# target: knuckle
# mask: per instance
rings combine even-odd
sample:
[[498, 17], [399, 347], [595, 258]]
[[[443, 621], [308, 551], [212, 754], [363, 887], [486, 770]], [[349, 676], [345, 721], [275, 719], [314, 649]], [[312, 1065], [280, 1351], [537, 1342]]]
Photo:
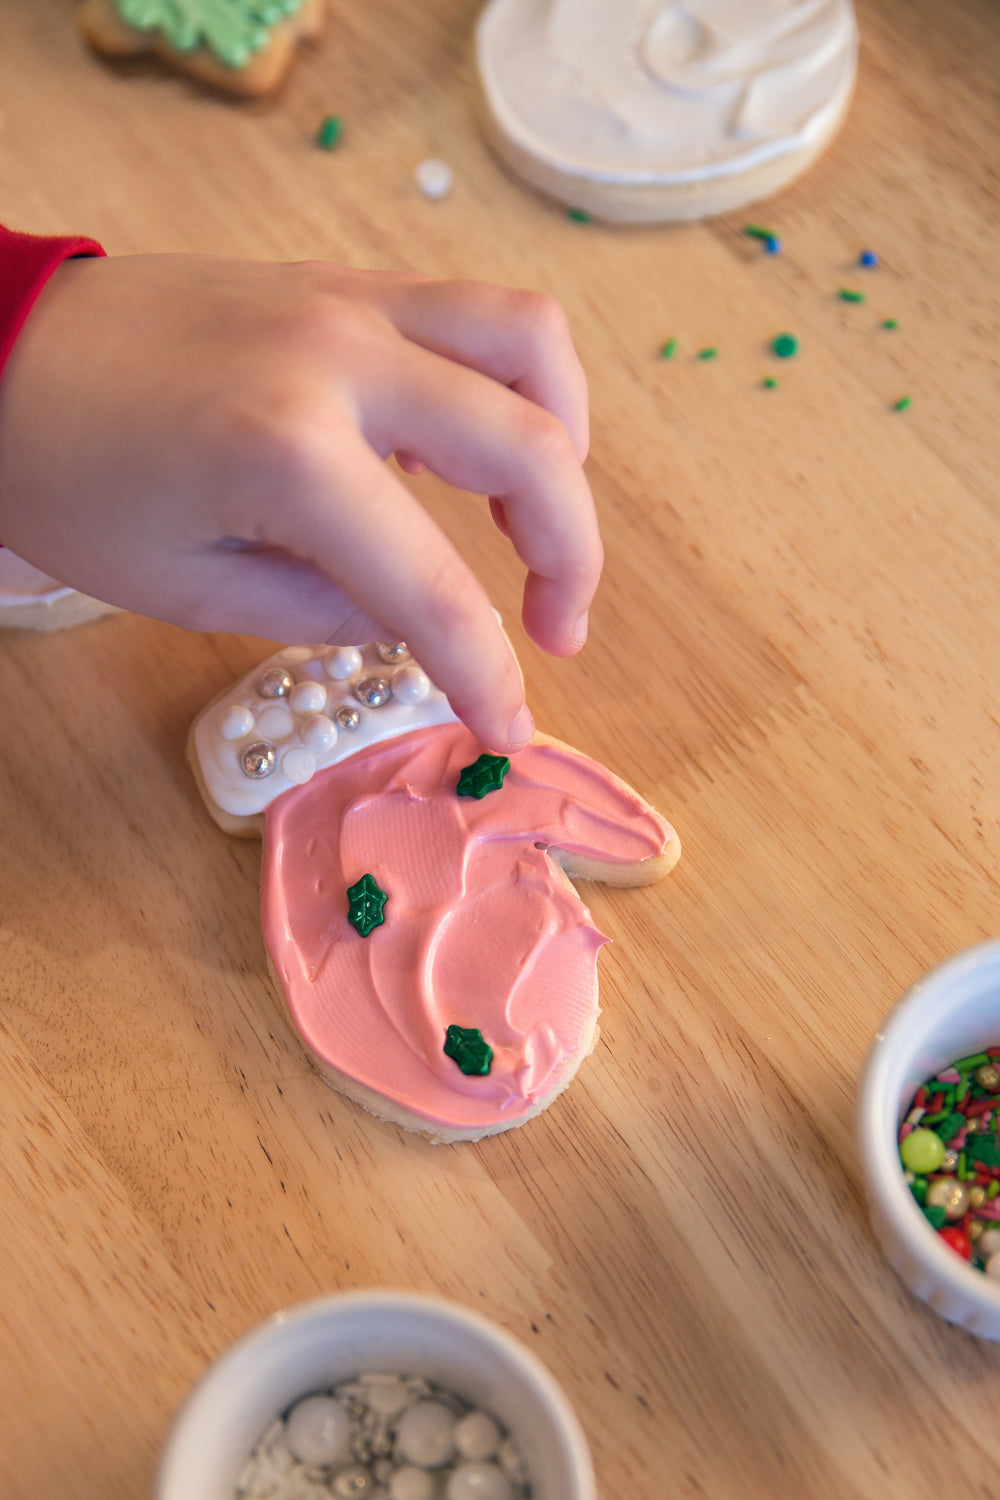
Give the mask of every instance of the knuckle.
[[514, 300], [513, 309], [518, 322], [540, 342], [569, 341], [569, 325], [566, 313], [560, 302], [550, 295], [533, 289], [522, 289], [512, 294]]
[[521, 428], [519, 439], [529, 460], [535, 465], [545, 470], [561, 469], [570, 466], [577, 467], [578, 463], [568, 431], [562, 422], [547, 409], [530, 402], [524, 402], [519, 414]]

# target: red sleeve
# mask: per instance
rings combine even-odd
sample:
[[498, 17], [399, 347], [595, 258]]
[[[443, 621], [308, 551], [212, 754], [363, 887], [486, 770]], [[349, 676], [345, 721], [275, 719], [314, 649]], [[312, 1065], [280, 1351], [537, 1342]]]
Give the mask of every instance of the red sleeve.
[[91, 239], [77, 236], [43, 236], [16, 232], [0, 226], [0, 373], [4, 366], [31, 308], [51, 275], [65, 259], [80, 256], [104, 256], [101, 246]]

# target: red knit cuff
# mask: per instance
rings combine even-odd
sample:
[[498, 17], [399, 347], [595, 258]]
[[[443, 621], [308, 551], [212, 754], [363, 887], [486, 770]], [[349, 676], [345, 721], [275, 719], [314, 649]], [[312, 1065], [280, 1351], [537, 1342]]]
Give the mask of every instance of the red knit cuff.
[[53, 272], [68, 258], [79, 256], [103, 256], [105, 252], [97, 242], [81, 236], [44, 236], [18, 233], [0, 226], [0, 374], [31, 309]]

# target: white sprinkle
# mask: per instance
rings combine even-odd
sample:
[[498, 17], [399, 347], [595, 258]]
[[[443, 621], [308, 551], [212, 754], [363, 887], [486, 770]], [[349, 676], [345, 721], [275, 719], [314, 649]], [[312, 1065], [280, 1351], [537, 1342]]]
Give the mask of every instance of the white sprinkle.
[[344, 1461], [350, 1454], [351, 1421], [348, 1413], [342, 1405], [331, 1397], [319, 1395], [301, 1400], [288, 1415], [286, 1429], [286, 1440], [292, 1455], [303, 1463], [327, 1465]]
[[242, 705], [232, 705], [225, 709], [220, 726], [220, 733], [222, 738], [227, 741], [234, 741], [244, 738], [252, 732], [254, 725], [253, 715], [250, 710]]
[[294, 685], [289, 696], [289, 704], [294, 712], [302, 714], [319, 713], [324, 709], [327, 699], [327, 690], [323, 683], [311, 680], [306, 680]]
[[421, 192], [428, 198], [439, 199], [446, 197], [451, 190], [453, 183], [453, 173], [447, 162], [436, 158], [429, 158], [419, 163], [414, 172], [414, 177]]
[[483, 1411], [471, 1411], [457, 1422], [454, 1434], [456, 1448], [463, 1457], [472, 1460], [484, 1460], [492, 1457], [496, 1451], [500, 1441], [500, 1430], [493, 1418]]

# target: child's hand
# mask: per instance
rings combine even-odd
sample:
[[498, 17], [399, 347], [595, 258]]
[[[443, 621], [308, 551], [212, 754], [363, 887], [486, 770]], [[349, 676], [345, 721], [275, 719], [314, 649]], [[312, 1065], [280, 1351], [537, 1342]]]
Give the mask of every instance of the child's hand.
[[413, 496], [381, 460], [394, 451], [412, 472], [425, 466], [456, 487], [490, 496], [495, 517], [528, 569], [523, 604], [524, 626], [541, 648], [565, 656], [581, 645], [603, 558], [592, 499], [581, 467], [588, 441], [585, 379], [559, 307], [547, 297], [480, 284], [347, 270], [320, 263], [286, 265], [184, 256], [69, 260], [55, 273], [29, 317], [0, 384], [0, 541], [69, 585], [118, 605], [196, 629], [246, 632], [287, 643], [403, 639], [478, 737], [494, 750], [519, 747], [532, 733], [519, 672], [481, 584]]

